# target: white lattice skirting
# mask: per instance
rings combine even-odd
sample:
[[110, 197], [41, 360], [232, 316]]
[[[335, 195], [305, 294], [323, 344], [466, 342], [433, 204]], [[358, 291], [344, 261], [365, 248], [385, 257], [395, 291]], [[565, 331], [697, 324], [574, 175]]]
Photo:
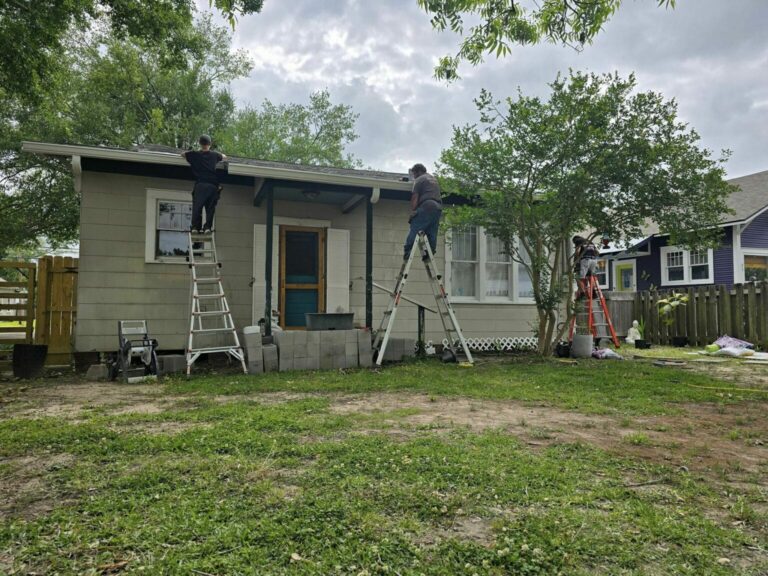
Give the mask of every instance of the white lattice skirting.
[[[519, 351], [527, 351], [536, 350], [538, 345], [538, 338], [534, 337], [502, 337], [500, 338], [467, 338], [466, 341], [471, 351], [480, 352]], [[442, 343], [445, 347], [448, 343], [447, 339], [443, 339]]]

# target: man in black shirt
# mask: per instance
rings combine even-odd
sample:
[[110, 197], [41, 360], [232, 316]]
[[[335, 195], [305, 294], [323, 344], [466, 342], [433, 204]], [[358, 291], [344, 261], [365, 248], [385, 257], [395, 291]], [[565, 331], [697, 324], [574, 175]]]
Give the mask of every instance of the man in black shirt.
[[[216, 174], [216, 166], [218, 162], [225, 161], [228, 157], [218, 152], [210, 150], [211, 138], [207, 135], [202, 135], [199, 140], [201, 151], [186, 151], [181, 154], [191, 166], [196, 180], [193, 190], [193, 210], [191, 228], [193, 232], [211, 233], [213, 229], [213, 222], [216, 205], [220, 196], [220, 187], [218, 178]], [[204, 207], [206, 214], [206, 221], [203, 227], [202, 213]]]
[[418, 233], [421, 231], [425, 232], [431, 247], [433, 254], [436, 252], [439, 223], [442, 212], [442, 200], [440, 187], [435, 177], [428, 173], [423, 164], [416, 164], [411, 168], [410, 172], [415, 179], [410, 202], [411, 214], [409, 219], [410, 229], [404, 247], [404, 259], [408, 258]]

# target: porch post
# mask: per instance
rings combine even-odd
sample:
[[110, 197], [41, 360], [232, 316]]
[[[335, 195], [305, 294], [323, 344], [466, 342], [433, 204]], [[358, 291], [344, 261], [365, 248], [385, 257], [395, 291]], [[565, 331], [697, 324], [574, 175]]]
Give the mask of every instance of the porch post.
[[366, 267], [365, 280], [366, 284], [365, 319], [365, 324], [368, 329], [372, 331], [373, 317], [373, 207], [374, 199], [372, 190], [372, 195], [366, 203]]
[[272, 266], [273, 244], [273, 207], [274, 193], [271, 186], [267, 193], [266, 218], [266, 246], [263, 248], [266, 250], [265, 257], [265, 307], [264, 313], [265, 323], [265, 336], [272, 336], [271, 323], [272, 297]]

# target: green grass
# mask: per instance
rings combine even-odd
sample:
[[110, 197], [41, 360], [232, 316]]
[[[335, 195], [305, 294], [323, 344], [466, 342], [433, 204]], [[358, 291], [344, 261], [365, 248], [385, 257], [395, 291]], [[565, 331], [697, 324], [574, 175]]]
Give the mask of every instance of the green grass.
[[[120, 574], [375, 574], [428, 575], [760, 574], [767, 564], [736, 562], [756, 546], [766, 547], [763, 492], [729, 495], [696, 475], [571, 442], [552, 443], [535, 451], [501, 429], [475, 433], [463, 427], [400, 427], [401, 434], [392, 434], [393, 423], [415, 414], [408, 406], [383, 413], [338, 413], [331, 409], [332, 392], [409, 392], [545, 403], [586, 412], [657, 414], [674, 411], [679, 402], [723, 402], [717, 394], [685, 385], [713, 383], [705, 377], [646, 366], [594, 362], [572, 366], [521, 362], [466, 370], [421, 362], [376, 373], [275, 374], [257, 378], [217, 376], [171, 381], [163, 392], [184, 395], [183, 401], [158, 414], [111, 415], [105, 410], [86, 411], [78, 421], [56, 418], [0, 420], [0, 482], [12, 477], [19, 457], [37, 456], [43, 463], [63, 454], [73, 455], [67, 465], [48, 465], [39, 475], [50, 496], [52, 511], [39, 515], [10, 514], [0, 519], [0, 571], [34, 572], [52, 574], [101, 574], [109, 563], [127, 562]], [[281, 390], [315, 392], [313, 397], [276, 403], [259, 402], [258, 392]], [[251, 393], [255, 396], [215, 402], [213, 395]], [[533, 429], [534, 437], [549, 438], [547, 430]], [[647, 481], [652, 489], [634, 487]]]
[[316, 393], [340, 392], [351, 393], [408, 391], [439, 396], [457, 396], [493, 400], [512, 400], [543, 404], [595, 414], [661, 414], [678, 412], [683, 402], [710, 402], [725, 403], [749, 400], [768, 401], [768, 390], [763, 394], [736, 391], [730, 394], [706, 388], [733, 388], [733, 384], [725, 384], [702, 373], [658, 367], [644, 362], [595, 361], [587, 360], [574, 365], [528, 359], [522, 359], [512, 363], [487, 363], [468, 369], [429, 361], [415, 362], [377, 372], [363, 371], [266, 374], [258, 377], [239, 375], [227, 377], [215, 376], [201, 377], [190, 380], [180, 378], [169, 381], [170, 390], [180, 394], [245, 394], [257, 392], [286, 391]]

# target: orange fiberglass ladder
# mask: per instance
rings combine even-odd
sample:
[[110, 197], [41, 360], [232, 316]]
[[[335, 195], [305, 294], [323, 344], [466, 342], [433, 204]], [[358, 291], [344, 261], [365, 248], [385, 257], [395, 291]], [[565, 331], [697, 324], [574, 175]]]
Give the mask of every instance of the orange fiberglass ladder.
[[616, 348], [620, 347], [620, 343], [613, 326], [604, 296], [594, 275], [589, 274], [585, 280], [585, 285], [580, 283], [585, 294], [576, 303], [577, 309], [571, 320], [569, 332], [569, 341], [572, 342], [576, 326], [587, 326], [589, 334], [596, 338], [610, 337]]

